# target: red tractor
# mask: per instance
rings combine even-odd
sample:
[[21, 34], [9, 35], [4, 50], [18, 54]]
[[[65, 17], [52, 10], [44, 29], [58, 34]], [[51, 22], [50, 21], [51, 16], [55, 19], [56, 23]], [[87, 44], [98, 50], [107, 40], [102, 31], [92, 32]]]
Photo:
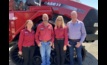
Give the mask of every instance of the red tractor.
[[[43, 13], [47, 13], [49, 16], [50, 21], [49, 21], [53, 26], [54, 28], [54, 23], [56, 18], [58, 15], [62, 15], [64, 18], [66, 24], [71, 19], [70, 16], [71, 11], [75, 10], [76, 12], [77, 10], [78, 15], [78, 19], [84, 22], [86, 29], [87, 34], [86, 38], [84, 42], [93, 42], [98, 39], [98, 35], [95, 34], [95, 33], [98, 29], [98, 10], [96, 10], [96, 9], [83, 4], [79, 2], [77, 2], [73, 0], [41, 0], [43, 1], [39, 0], [29, 0], [33, 2], [29, 2], [25, 5], [27, 5], [27, 9], [20, 9], [20, 7], [17, 7], [23, 4], [22, 2], [18, 2], [18, 0], [10, 0], [9, 3], [9, 46], [13, 46], [10, 51], [10, 55], [11, 59], [15, 64], [20, 65], [23, 63], [23, 57], [19, 56], [18, 53], [18, 49], [17, 42], [19, 38], [20, 32], [24, 27], [25, 25], [25, 23], [27, 19], [31, 19], [33, 21], [34, 25], [33, 29], [36, 31], [37, 26], [40, 22], [41, 24], [42, 18], [41, 20], [42, 16]], [[35, 52], [36, 51], [33, 60], [34, 58], [34, 65], [39, 65], [41, 62], [41, 58], [39, 50], [39, 48], [36, 44], [36, 41], [35, 43], [36, 48]], [[56, 54], [54, 50], [52, 50], [51, 55], [51, 64], [55, 64], [56, 62]], [[65, 64], [69, 64], [69, 50], [67, 50]], [[84, 60], [86, 52], [84, 47], [82, 47], [82, 54], [83, 60]], [[76, 59], [76, 55], [74, 52], [74, 59]]]

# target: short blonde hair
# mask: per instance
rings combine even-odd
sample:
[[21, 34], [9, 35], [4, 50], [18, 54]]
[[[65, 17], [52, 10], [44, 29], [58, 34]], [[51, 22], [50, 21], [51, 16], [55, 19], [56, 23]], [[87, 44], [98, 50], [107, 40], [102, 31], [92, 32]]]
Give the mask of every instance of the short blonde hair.
[[[32, 22], [33, 23], [33, 21], [31, 20], [27, 20], [25, 24], [25, 28], [27, 28], [27, 26], [28, 22]], [[33, 24], [33, 25], [34, 25], [35, 24]]]
[[63, 16], [59, 15], [56, 19], [55, 23], [55, 27], [59, 26], [57, 24], [58, 19], [60, 18], [62, 23], [61, 24], [61, 25], [64, 29], [65, 25]]

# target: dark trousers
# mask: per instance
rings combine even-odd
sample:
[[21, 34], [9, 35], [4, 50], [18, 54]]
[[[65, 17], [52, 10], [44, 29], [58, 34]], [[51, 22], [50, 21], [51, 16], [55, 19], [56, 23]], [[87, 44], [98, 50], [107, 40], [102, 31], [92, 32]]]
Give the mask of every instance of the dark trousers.
[[74, 53], [74, 48], [75, 48], [77, 56], [78, 65], [82, 65], [82, 57], [81, 53], [82, 45], [78, 48], [75, 47], [75, 46], [77, 43], [78, 42], [81, 40], [74, 40], [76, 41], [72, 40], [69, 40], [69, 42], [71, 46], [70, 48], [69, 46], [70, 58], [70, 65], [74, 65], [74, 57], [73, 59]]
[[55, 64], [60, 65], [64, 65], [65, 57], [65, 53], [67, 53], [63, 50], [64, 44], [64, 40], [57, 40], [56, 38], [54, 45], [55, 43], [55, 47], [57, 59], [57, 63]]
[[23, 65], [33, 65], [33, 57], [35, 49], [35, 46], [31, 46], [33, 47], [23, 47], [22, 50], [23, 59], [24, 59]]

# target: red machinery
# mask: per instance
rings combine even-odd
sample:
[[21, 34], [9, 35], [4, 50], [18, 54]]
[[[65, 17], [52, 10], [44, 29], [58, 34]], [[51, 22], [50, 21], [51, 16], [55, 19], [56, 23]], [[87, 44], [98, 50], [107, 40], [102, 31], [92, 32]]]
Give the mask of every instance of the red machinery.
[[[98, 21], [98, 10], [97, 10], [94, 8], [88, 6], [81, 3], [70, 0], [42, 0], [41, 5], [42, 6], [37, 6], [33, 4], [35, 3], [30, 3], [29, 8], [28, 10], [19, 10], [17, 9], [15, 4], [14, 4], [16, 0], [10, 0], [9, 3], [9, 44], [16, 44], [11, 46], [13, 46], [13, 48], [12, 48], [10, 53], [11, 57], [11, 60], [12, 58], [13, 62], [19, 65], [21, 65], [21, 64], [23, 61], [22, 57], [18, 56], [18, 55], [17, 51], [18, 53], [17, 43], [19, 36], [20, 29], [21, 31], [24, 28], [26, 20], [29, 19], [31, 19], [34, 23], [34, 27], [33, 27], [36, 32], [36, 29], [37, 25], [41, 22], [42, 18], [41, 20], [42, 17], [41, 17], [43, 13], [47, 13], [48, 14], [50, 19], [50, 23], [54, 26], [54, 24], [55, 20], [58, 15], [62, 15], [63, 16], [66, 23], [69, 21], [70, 21], [70, 15], [71, 11], [76, 10], [78, 14], [78, 19], [84, 22], [86, 28], [87, 36], [85, 40], [85, 42], [92, 42], [98, 39], [98, 35], [95, 34], [95, 33], [98, 29], [98, 25], [97, 27]], [[35, 53], [34, 63], [35, 62], [40, 62], [40, 54], [38, 53]], [[55, 53], [53, 49], [52, 54], [52, 59], [51, 57], [52, 64], [54, 64], [56, 60], [55, 59]], [[82, 51], [83, 59], [85, 58], [85, 48], [83, 47]], [[69, 57], [68, 59], [69, 54], [67, 52], [66, 64], [69, 63]], [[39, 49], [38, 46], [37, 48]], [[38, 0], [34, 0], [36, 1]], [[39, 52], [39, 50], [37, 51]]]

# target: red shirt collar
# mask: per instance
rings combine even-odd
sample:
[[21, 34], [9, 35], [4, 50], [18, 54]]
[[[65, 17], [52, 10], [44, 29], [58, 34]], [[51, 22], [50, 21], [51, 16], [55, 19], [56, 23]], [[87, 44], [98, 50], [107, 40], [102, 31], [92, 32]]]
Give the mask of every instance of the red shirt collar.
[[64, 28], [62, 26], [60, 27], [55, 26], [55, 29], [59, 29]]
[[[25, 30], [25, 31], [30, 32], [29, 29], [28, 31], [26, 27]], [[33, 30], [30, 31], [33, 32]]]
[[[45, 27], [43, 22], [42, 21], [42, 26], [44, 26]], [[50, 26], [49, 22], [47, 26], [47, 27]]]

